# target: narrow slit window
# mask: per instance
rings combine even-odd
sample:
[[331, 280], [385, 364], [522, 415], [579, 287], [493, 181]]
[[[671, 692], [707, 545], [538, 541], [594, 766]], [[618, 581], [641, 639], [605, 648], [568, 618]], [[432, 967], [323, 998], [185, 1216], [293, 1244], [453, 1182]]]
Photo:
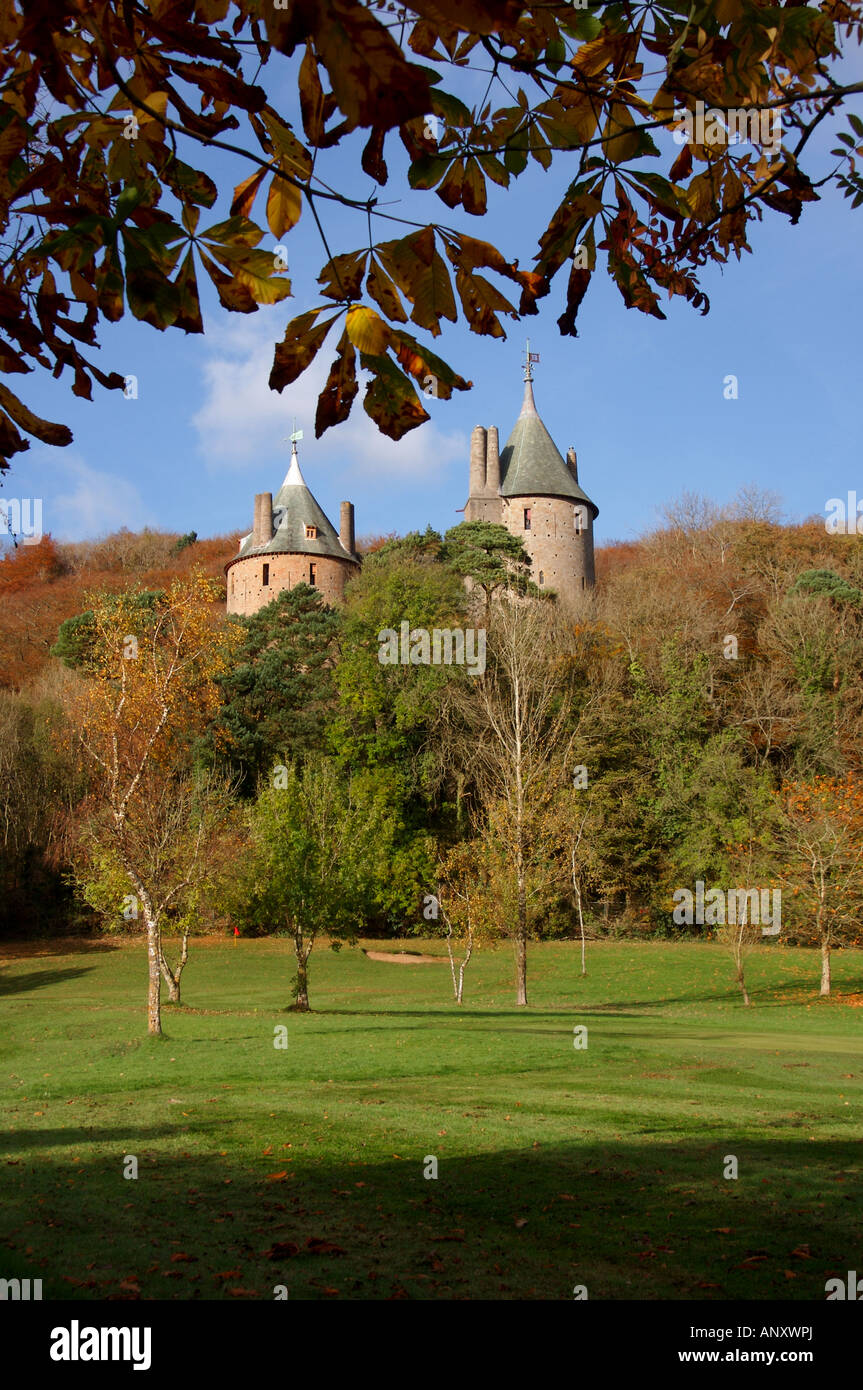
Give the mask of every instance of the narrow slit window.
[[581, 586], [583, 590], [585, 587], [585, 579], [583, 575], [581, 578]]
[[269, 564], [265, 563], [263, 566], [262, 581], [262, 586], [269, 586], [269, 573], [270, 569]]
[[540, 570], [539, 575], [539, 584], [541, 587], [544, 583], [544, 572]]
[[531, 530], [532, 509], [528, 507], [529, 508], [524, 508], [524, 530]]
[[312, 587], [316, 586], [316, 573], [317, 567], [316, 563], [311, 563], [309, 569], [309, 583]]

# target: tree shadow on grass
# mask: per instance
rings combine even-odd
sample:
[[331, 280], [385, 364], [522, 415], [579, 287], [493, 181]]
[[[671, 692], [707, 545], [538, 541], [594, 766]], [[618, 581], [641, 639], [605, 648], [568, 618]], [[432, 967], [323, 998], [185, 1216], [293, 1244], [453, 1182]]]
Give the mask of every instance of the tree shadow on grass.
[[102, 938], [57, 937], [55, 938], [36, 938], [21, 940], [0, 940], [0, 956], [7, 960], [18, 959], [35, 959], [60, 955], [75, 955], [117, 951], [123, 949], [123, 943]]
[[[457, 1154], [430, 1127], [428, 1137], [391, 1137], [402, 1157], [369, 1161], [359, 1127], [341, 1134], [339, 1156], [282, 1149], [264, 1157], [256, 1145], [243, 1153], [191, 1155], [161, 1145], [159, 1127], [118, 1133], [117, 1142], [142, 1141], [137, 1181], [123, 1181], [121, 1161], [77, 1136], [75, 1160], [5, 1168], [4, 1239], [19, 1263], [30, 1246], [29, 1272], [81, 1298], [272, 1299], [277, 1284], [299, 1299], [572, 1299], [575, 1285], [585, 1285], [590, 1299], [824, 1299], [826, 1281], [860, 1264], [853, 1218], [863, 1196], [863, 1177], [855, 1144], [753, 1138], [730, 1128], [720, 1141], [646, 1143], [642, 1137], [607, 1145], [578, 1141], [534, 1147], [526, 1127], [522, 1144], [492, 1153]], [[729, 1153], [740, 1159], [739, 1179], [722, 1178]], [[432, 1155], [438, 1162], [437, 1179], [423, 1177]], [[296, 1120], [286, 1119], [285, 1130], [297, 1137]], [[111, 1131], [100, 1130], [99, 1144], [111, 1143]]]
[[93, 967], [87, 966], [61, 969], [46, 969], [20, 974], [0, 973], [0, 995], [9, 995], [28, 992], [37, 989], [79, 978], [91, 971]]

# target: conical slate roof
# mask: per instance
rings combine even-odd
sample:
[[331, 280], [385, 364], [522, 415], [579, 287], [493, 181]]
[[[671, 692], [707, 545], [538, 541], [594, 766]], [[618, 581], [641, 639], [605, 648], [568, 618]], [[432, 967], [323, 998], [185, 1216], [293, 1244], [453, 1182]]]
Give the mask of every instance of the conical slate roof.
[[[254, 532], [243, 538], [236, 559], [251, 555], [283, 553], [318, 555], [354, 560], [342, 546], [337, 533], [309, 489], [301, 473], [296, 452], [293, 452], [289, 469], [282, 485], [273, 502], [273, 521], [274, 533], [271, 540], [260, 546], [253, 545]], [[306, 536], [306, 525], [317, 527], [317, 536], [313, 539]]]
[[520, 496], [551, 496], [568, 498], [588, 505], [596, 518], [599, 508], [589, 498], [576, 481], [537, 412], [533, 395], [532, 383], [529, 378], [525, 383], [524, 399], [520, 415], [500, 456], [501, 479], [500, 494], [505, 497]]

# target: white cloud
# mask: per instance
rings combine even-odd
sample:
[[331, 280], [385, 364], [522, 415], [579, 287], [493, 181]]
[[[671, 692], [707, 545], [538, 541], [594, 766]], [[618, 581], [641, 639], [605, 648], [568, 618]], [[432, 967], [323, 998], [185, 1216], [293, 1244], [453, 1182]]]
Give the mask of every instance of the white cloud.
[[[134, 484], [119, 476], [91, 468], [81, 455], [63, 450], [28, 454], [26, 495], [42, 498], [42, 526], [45, 533], [51, 533], [57, 540], [81, 540], [112, 532], [126, 526], [133, 530], [156, 523]], [[19, 495], [10, 475], [3, 492], [11, 496]]]
[[308, 477], [335, 469], [352, 480], [384, 479], [405, 488], [423, 487], [453, 464], [465, 467], [470, 443], [461, 430], [446, 431], [434, 420], [434, 410], [446, 411], [446, 402], [423, 402], [433, 419], [397, 442], [383, 436], [362, 408], [363, 380], [348, 421], [326, 432], [319, 441], [313, 436], [317, 400], [332, 361], [335, 338], [323, 347], [308, 372], [280, 394], [270, 390], [268, 383], [277, 326], [268, 316], [264, 323], [229, 323], [213, 334], [211, 352], [203, 367], [204, 385], [203, 403], [190, 420], [209, 471], [241, 471], [269, 477], [288, 465], [290, 434], [295, 417], [305, 436], [299, 449]]

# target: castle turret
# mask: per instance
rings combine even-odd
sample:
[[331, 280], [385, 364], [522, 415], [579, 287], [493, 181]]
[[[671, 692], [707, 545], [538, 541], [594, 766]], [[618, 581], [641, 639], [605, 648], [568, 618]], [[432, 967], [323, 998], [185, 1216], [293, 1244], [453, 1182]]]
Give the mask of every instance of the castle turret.
[[253, 530], [241, 540], [237, 555], [226, 565], [227, 587], [227, 612], [248, 616], [272, 601], [283, 591], [304, 583], [318, 589], [327, 603], [343, 602], [346, 582], [360, 567], [355, 552], [353, 505], [349, 501], [341, 503], [340, 530], [338, 535], [308, 488], [299, 467], [296, 433], [292, 438], [291, 463], [281, 488], [274, 498], [271, 493], [260, 493], [255, 496]]
[[470, 494], [464, 512], [466, 521], [485, 520], [504, 524], [513, 534], [518, 535], [532, 559], [532, 580], [541, 588], [554, 590], [561, 600], [574, 602], [595, 584], [593, 524], [599, 510], [579, 484], [576, 452], [570, 447], [565, 461], [537, 412], [533, 389], [533, 362], [538, 359], [527, 347], [522, 410], [503, 450], [499, 452], [497, 428], [475, 427], [471, 439]]

